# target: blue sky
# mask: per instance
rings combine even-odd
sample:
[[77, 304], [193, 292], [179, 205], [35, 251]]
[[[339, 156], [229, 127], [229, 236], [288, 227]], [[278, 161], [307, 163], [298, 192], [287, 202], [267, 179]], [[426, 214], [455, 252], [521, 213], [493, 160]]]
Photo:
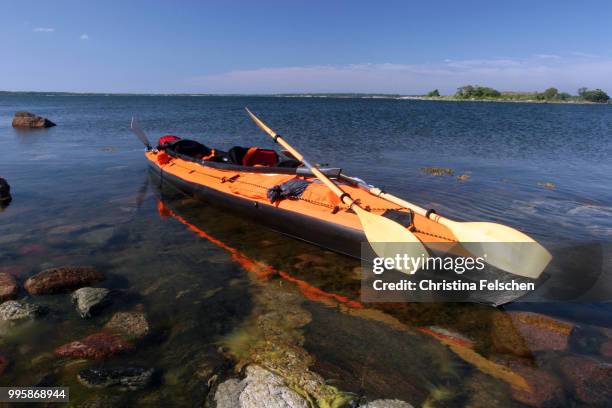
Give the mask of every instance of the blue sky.
[[602, 88], [612, 93], [612, 1], [472, 1], [468, 0], [428, 1], [232, 1], [6, 1], [0, 2], [0, 90], [126, 92], [274, 93], [283, 92], [376, 92], [418, 94], [436, 88], [447, 94], [468, 83], [476, 83], [504, 90], [540, 90], [550, 86], [574, 93], [579, 86]]

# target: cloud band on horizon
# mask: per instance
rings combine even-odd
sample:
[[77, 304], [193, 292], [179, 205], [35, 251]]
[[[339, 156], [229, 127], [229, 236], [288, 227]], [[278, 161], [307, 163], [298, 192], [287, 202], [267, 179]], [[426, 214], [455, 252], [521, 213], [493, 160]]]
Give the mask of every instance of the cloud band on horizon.
[[248, 70], [236, 70], [218, 74], [193, 77], [185, 81], [187, 85], [200, 87], [204, 92], [217, 93], [289, 93], [344, 92], [422, 94], [435, 88], [446, 94], [454, 93], [457, 87], [469, 84], [476, 84], [494, 87], [500, 90], [525, 91], [541, 90], [553, 86], [563, 91], [574, 93], [582, 86], [612, 90], [612, 59], [574, 52], [564, 56], [552, 54], [540, 54], [525, 58], [499, 58], [475, 60], [445, 60], [439, 63], [420, 64], [367, 63], [361, 64], [266, 67]]

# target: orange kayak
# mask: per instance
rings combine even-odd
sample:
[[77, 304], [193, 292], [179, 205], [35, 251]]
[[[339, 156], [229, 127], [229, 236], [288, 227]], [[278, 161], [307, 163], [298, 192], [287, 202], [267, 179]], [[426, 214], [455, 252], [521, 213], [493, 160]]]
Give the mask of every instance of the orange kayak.
[[[177, 153], [168, 148], [163, 150], [147, 150], [145, 155], [153, 172], [158, 176], [161, 183], [169, 183], [185, 193], [210, 204], [239, 214], [286, 235], [356, 258], [361, 258], [361, 242], [367, 242], [358, 217], [320, 182], [303, 168], [245, 166], [227, 163], [208, 161]], [[335, 178], [335, 182], [352, 197], [359, 200], [361, 206], [367, 210], [395, 220], [411, 231], [424, 243], [452, 243], [457, 242], [448, 228], [425, 217], [371, 194], [352, 183]], [[272, 203], [268, 194], [270, 189], [292, 180], [305, 180], [307, 186], [299, 196], [283, 199]]]

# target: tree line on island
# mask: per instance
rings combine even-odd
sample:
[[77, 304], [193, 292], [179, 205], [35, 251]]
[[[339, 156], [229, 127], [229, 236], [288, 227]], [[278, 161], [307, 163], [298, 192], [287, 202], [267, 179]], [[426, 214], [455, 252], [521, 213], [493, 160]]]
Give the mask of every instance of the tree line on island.
[[448, 98], [466, 100], [498, 100], [521, 101], [581, 102], [602, 103], [608, 103], [611, 99], [606, 92], [600, 89], [589, 89], [585, 87], [578, 89], [578, 94], [574, 95], [564, 92], [559, 92], [557, 88], [551, 87], [542, 92], [501, 92], [493, 88], [475, 85], [467, 85], [459, 88], [453, 96], [442, 96], [437, 88], [429, 93], [425, 96], [432, 98]]

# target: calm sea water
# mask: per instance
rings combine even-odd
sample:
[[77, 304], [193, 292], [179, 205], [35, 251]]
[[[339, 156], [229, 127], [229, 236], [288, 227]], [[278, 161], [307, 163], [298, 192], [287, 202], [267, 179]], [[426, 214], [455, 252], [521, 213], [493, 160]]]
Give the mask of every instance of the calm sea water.
[[[241, 97], [105, 96], [23, 96], [0, 96], [0, 175], [10, 182], [14, 200], [0, 215], [0, 265], [18, 272], [21, 279], [45, 268], [71, 264], [93, 264], [108, 275], [107, 285], [126, 294], [97, 317], [84, 321], [76, 315], [67, 296], [57, 295], [30, 299], [47, 307], [51, 313], [34, 323], [2, 329], [0, 351], [13, 361], [0, 383], [27, 385], [44, 381], [71, 385], [76, 402], [96, 394], [76, 384], [75, 372], [91, 363], [62, 364], [49, 355], [55, 347], [96, 331], [115, 311], [144, 306], [155, 334], [129, 355], [112, 359], [113, 364], [137, 364], [155, 367], [160, 374], [156, 387], [121, 397], [125, 400], [192, 405], [191, 394], [203, 398], [204, 388], [194, 373], [218, 357], [218, 347], [228, 347], [234, 357], [242, 355], [232, 340], [247, 332], [248, 323], [272, 307], [265, 299], [270, 288], [296, 297], [288, 305], [309, 316], [308, 324], [283, 329], [300, 333], [299, 346], [315, 358], [313, 369], [341, 389], [369, 398], [390, 397], [420, 403], [441, 386], [449, 391], [448, 401], [464, 401], [469, 395], [457, 378], [477, 379], [477, 371], [429, 336], [418, 343], [381, 319], [356, 317], [342, 311], [347, 299], [358, 300], [357, 262], [289, 239], [171, 192], [158, 191], [148, 178], [142, 145], [127, 129], [134, 114], [152, 140], [168, 132], [223, 149], [236, 145], [274, 146], [248, 118], [243, 107], [251, 108], [314, 162], [342, 167], [346, 172], [454, 219], [499, 221], [521, 229], [551, 248], [563, 241], [608, 242], [612, 236], [612, 106], [515, 104], [360, 99]], [[447, 325], [479, 339], [487, 337], [473, 321], [491, 312], [482, 306], [421, 305], [385, 311], [412, 328], [434, 324]], [[12, 115], [22, 109], [53, 119], [59, 126], [44, 130], [20, 131], [11, 128]], [[286, 274], [263, 285], [241, 256]], [[428, 166], [453, 168], [455, 176], [435, 177], [420, 170]], [[585, 305], [555, 307], [580, 321]], [[440, 366], [428, 364], [433, 355], [440, 359]], [[406, 382], [405, 387], [391, 387], [393, 381]], [[605, 318], [595, 318], [597, 324], [608, 324]], [[487, 385], [502, 389], [503, 381]], [[459, 175], [469, 175], [467, 181], [456, 180]]]

